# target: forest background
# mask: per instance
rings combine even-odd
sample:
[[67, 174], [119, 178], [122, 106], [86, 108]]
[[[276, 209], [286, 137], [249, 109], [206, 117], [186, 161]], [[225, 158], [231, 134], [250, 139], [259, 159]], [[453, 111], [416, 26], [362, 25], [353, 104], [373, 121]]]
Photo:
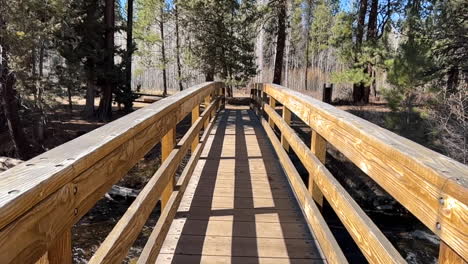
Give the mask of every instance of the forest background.
[[[53, 124], [58, 113], [69, 111], [71, 119], [77, 110], [83, 120], [107, 122], [133, 110], [136, 91], [166, 96], [206, 80], [222, 80], [234, 91], [245, 88], [252, 82], [274, 82], [319, 98], [324, 85], [334, 85], [333, 103], [337, 105], [353, 105], [348, 110], [466, 164], [468, 160], [468, 93], [467, 89], [468, 55], [468, 2], [461, 0], [357, 0], [353, 1], [323, 0], [123, 0], [116, 2], [112, 0], [48, 0], [0, 0], [0, 45], [1, 49], [0, 82], [1, 101], [0, 116], [0, 131], [3, 135], [0, 155], [26, 159], [51, 147], [46, 141], [54, 135]], [[385, 111], [377, 111], [383, 104]]]

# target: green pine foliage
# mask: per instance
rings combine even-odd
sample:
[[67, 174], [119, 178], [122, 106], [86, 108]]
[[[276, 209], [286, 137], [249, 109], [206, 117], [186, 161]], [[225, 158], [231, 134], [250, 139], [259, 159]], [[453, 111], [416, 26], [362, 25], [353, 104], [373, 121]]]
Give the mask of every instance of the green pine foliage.
[[180, 2], [183, 15], [182, 20], [182, 24], [191, 35], [189, 46], [192, 57], [197, 68], [203, 72], [209, 79], [217, 75], [229, 84], [235, 85], [239, 85], [245, 82], [256, 73], [254, 50], [254, 40], [256, 32], [255, 23], [258, 18], [258, 13], [254, 0], [248, 0], [240, 2], [232, 0], [214, 1], [216, 0], [185, 0]]

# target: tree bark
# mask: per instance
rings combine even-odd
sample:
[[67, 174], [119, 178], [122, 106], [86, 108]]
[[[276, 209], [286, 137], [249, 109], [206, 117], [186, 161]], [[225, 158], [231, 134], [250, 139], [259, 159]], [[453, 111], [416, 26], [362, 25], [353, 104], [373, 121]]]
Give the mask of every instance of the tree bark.
[[87, 78], [86, 100], [86, 104], [83, 113], [86, 118], [89, 118], [95, 115], [95, 82], [94, 73], [92, 69], [88, 69]]
[[205, 81], [208, 82], [214, 81], [214, 74], [211, 70], [210, 72], [205, 73]]
[[282, 75], [283, 61], [285, 47], [286, 41], [286, 32], [287, 0], [280, 0], [277, 9], [278, 28], [277, 35], [276, 51], [274, 71], [273, 83], [277, 84], [281, 84]]
[[366, 15], [367, 11], [367, 7], [368, 3], [367, 0], [360, 0], [358, 18], [358, 22], [356, 32], [356, 42], [357, 52], [360, 52], [361, 47], [363, 40], [365, 24]]
[[308, 90], [308, 74], [310, 45], [310, 30], [312, 15], [312, 7], [313, 1], [311, 0], [308, 1], [307, 20], [307, 24], [306, 41], [305, 60], [305, 65], [304, 80], [305, 90]]
[[180, 45], [179, 26], [179, 19], [178, 6], [178, 2], [179, 1], [175, 0], [175, 19], [176, 47], [176, 54], [177, 72], [178, 76], [179, 90], [182, 91], [183, 89], [182, 77], [181, 70], [180, 51]]
[[[378, 11], [378, 7], [379, 3], [378, 0], [371, 0], [371, 7], [369, 15], [367, 31], [367, 39], [371, 44], [376, 44], [377, 40], [377, 35], [378, 31], [377, 27]], [[363, 90], [363, 98], [360, 100], [364, 103], [369, 103], [370, 91], [374, 89], [374, 94], [376, 94], [376, 83], [374, 78], [375, 72], [373, 65], [369, 62], [367, 66], [366, 72], [372, 80], [370, 85], [364, 85]]]
[[[356, 59], [357, 61], [357, 57], [361, 52], [361, 48], [363, 40], [364, 35], [364, 31], [368, 4], [367, 0], [360, 0], [359, 5], [358, 20], [356, 32], [356, 46], [355, 44]], [[363, 82], [353, 84], [353, 103], [358, 104], [364, 103], [365, 95], [365, 86]]]
[[[131, 94], [132, 72], [132, 57], [134, 49], [133, 44], [133, 6], [134, 0], [128, 0], [127, 3], [127, 49], [126, 72], [126, 88], [125, 86], [126, 91], [129, 95]], [[133, 107], [133, 102], [132, 98], [127, 98], [124, 103], [124, 110], [129, 113]]]
[[[8, 64], [8, 58], [7, 54], [8, 50], [8, 46], [4, 39], [0, 36], [0, 47], [2, 45], [0, 65], [0, 99], [7, 124], [10, 137], [13, 143], [17, 157], [21, 159], [26, 160], [31, 157], [31, 149], [25, 135], [19, 113], [18, 104], [16, 96], [16, 92], [14, 88], [15, 78], [14, 74], [11, 71]], [[0, 17], [0, 28], [5, 28], [6, 26], [4, 21]]]
[[449, 94], [453, 94], [457, 92], [459, 84], [459, 70], [458, 66], [452, 66], [447, 73], [447, 91]]
[[167, 64], [165, 50], [165, 46], [164, 27], [164, 7], [165, 1], [163, 0], [161, 1], [160, 14], [160, 20], [159, 27], [160, 25], [161, 43], [161, 48], [163, 68], [162, 70], [163, 74], [163, 96], [167, 96], [167, 83], [166, 68]]
[[376, 41], [377, 37], [377, 25], [378, 13], [378, 9], [379, 1], [377, 0], [372, 0], [371, 5], [371, 7], [369, 15], [368, 24], [367, 39], [371, 41]]
[[106, 0], [105, 5], [104, 20], [106, 28], [105, 33], [105, 41], [106, 53], [105, 57], [106, 67], [106, 76], [102, 90], [100, 102], [98, 110], [98, 119], [105, 121], [110, 121], [112, 117], [112, 105], [113, 83], [110, 77], [112, 71], [114, 66], [114, 33], [115, 11], [115, 0]]

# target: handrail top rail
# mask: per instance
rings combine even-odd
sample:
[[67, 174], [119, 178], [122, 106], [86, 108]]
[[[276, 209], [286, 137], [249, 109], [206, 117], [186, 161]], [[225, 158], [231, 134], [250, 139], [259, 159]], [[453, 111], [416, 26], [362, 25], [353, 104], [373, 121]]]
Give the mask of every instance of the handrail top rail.
[[[361, 140], [367, 140], [378, 145], [389, 153], [402, 153], [406, 159], [397, 161], [401, 162], [416, 173], [441, 188], [448, 184], [454, 184], [468, 190], [468, 166], [461, 163], [442, 154], [436, 152], [408, 139], [357, 116], [307, 95], [276, 84], [268, 83], [257, 83], [266, 86], [265, 91], [271, 90], [291, 97], [306, 106], [316, 114], [325, 116], [336, 120], [342, 129], [352, 129]], [[466, 205], [468, 202], [468, 197], [462, 193], [453, 193], [463, 199]], [[281, 103], [281, 98], [273, 97]], [[321, 135], [326, 138], [328, 135]], [[423, 171], [430, 174], [424, 174]]]
[[[174, 111], [174, 118], [181, 119], [179, 106], [187, 100], [196, 96], [204, 96], [219, 86], [221, 82], [207, 82], [199, 84], [140, 109], [52, 149], [0, 174], [0, 229], [13, 221], [19, 216], [60, 188], [125, 142], [130, 139], [162, 117]], [[18, 203], [22, 206], [14, 206]]]
[[[274, 107], [277, 101], [307, 124], [318, 135], [335, 148], [352, 162], [425, 225], [446, 244], [448, 248], [463, 259], [468, 260], [468, 221], [468, 166], [413, 142], [379, 126], [328, 104], [319, 101], [311, 97], [279, 85], [259, 83], [254, 85], [255, 89], [270, 97], [270, 103], [263, 102], [259, 93], [253, 93], [255, 102], [263, 105], [262, 110], [270, 117], [274, 112]], [[323, 162], [318, 161], [319, 166], [309, 168], [309, 173], [314, 174], [319, 168], [323, 168]], [[298, 150], [303, 159], [308, 156]], [[270, 122], [270, 127], [276, 124]]]

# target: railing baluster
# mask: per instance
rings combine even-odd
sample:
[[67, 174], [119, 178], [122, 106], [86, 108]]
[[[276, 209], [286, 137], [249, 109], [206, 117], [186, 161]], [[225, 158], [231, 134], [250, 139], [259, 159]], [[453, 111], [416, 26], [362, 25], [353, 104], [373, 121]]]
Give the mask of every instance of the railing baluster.
[[[196, 105], [192, 111], [192, 116], [191, 114], [192, 120], [192, 125], [196, 122], [200, 115], [200, 107], [198, 104], [197, 107]], [[193, 153], [199, 142], [199, 137], [195, 137], [194, 141], [192, 143], [191, 148], [191, 152]]]
[[467, 262], [451, 248], [445, 243], [441, 240], [440, 245], [439, 256], [438, 263], [441, 264], [466, 264]]
[[[206, 96], [204, 100], [205, 109], [210, 105], [211, 99], [211, 94], [207, 96]], [[210, 115], [205, 121], [204, 125], [204, 129], [206, 129], [207, 128], [209, 124], [209, 120], [211, 119], [211, 115], [209, 114]]]
[[48, 250], [35, 264], [72, 264], [72, 257], [71, 234], [71, 229], [67, 229], [67, 231], [63, 232], [61, 236], [57, 237], [54, 242]]
[[63, 232], [61, 236], [57, 238], [51, 247], [50, 249], [49, 247], [48, 254], [49, 264], [67, 264], [67, 263], [71, 264], [72, 262], [72, 256], [71, 233], [71, 229], [68, 228], [65, 232]]
[[[291, 112], [288, 108], [283, 105], [283, 118], [285, 122], [289, 125], [291, 124]], [[289, 144], [285, 139], [283, 133], [281, 136], [281, 142], [284, 149], [288, 152], [289, 152]]]
[[[167, 158], [172, 151], [175, 145], [176, 141], [176, 128], [174, 127], [168, 131], [165, 136], [163, 136], [161, 144], [161, 152], [162, 162], [167, 159]], [[161, 207], [164, 208], [171, 195], [171, 194], [174, 189], [175, 183], [175, 179], [173, 175], [171, 179], [171, 180], [165, 188], [161, 196]]]
[[[271, 95], [269, 98], [269, 104], [274, 110], [276, 106], [276, 101]], [[270, 125], [272, 128], [273, 130], [275, 126], [275, 125], [273, 121], [270, 117], [268, 117], [268, 121]]]
[[[312, 131], [311, 138], [311, 149], [313, 154], [319, 159], [322, 164], [325, 164], [326, 154], [326, 140], [315, 131]], [[323, 206], [323, 195], [321, 191], [317, 185], [314, 181], [315, 175], [310, 174], [309, 177], [309, 187], [308, 185], [309, 190], [312, 195], [313, 199], [321, 206]]]

